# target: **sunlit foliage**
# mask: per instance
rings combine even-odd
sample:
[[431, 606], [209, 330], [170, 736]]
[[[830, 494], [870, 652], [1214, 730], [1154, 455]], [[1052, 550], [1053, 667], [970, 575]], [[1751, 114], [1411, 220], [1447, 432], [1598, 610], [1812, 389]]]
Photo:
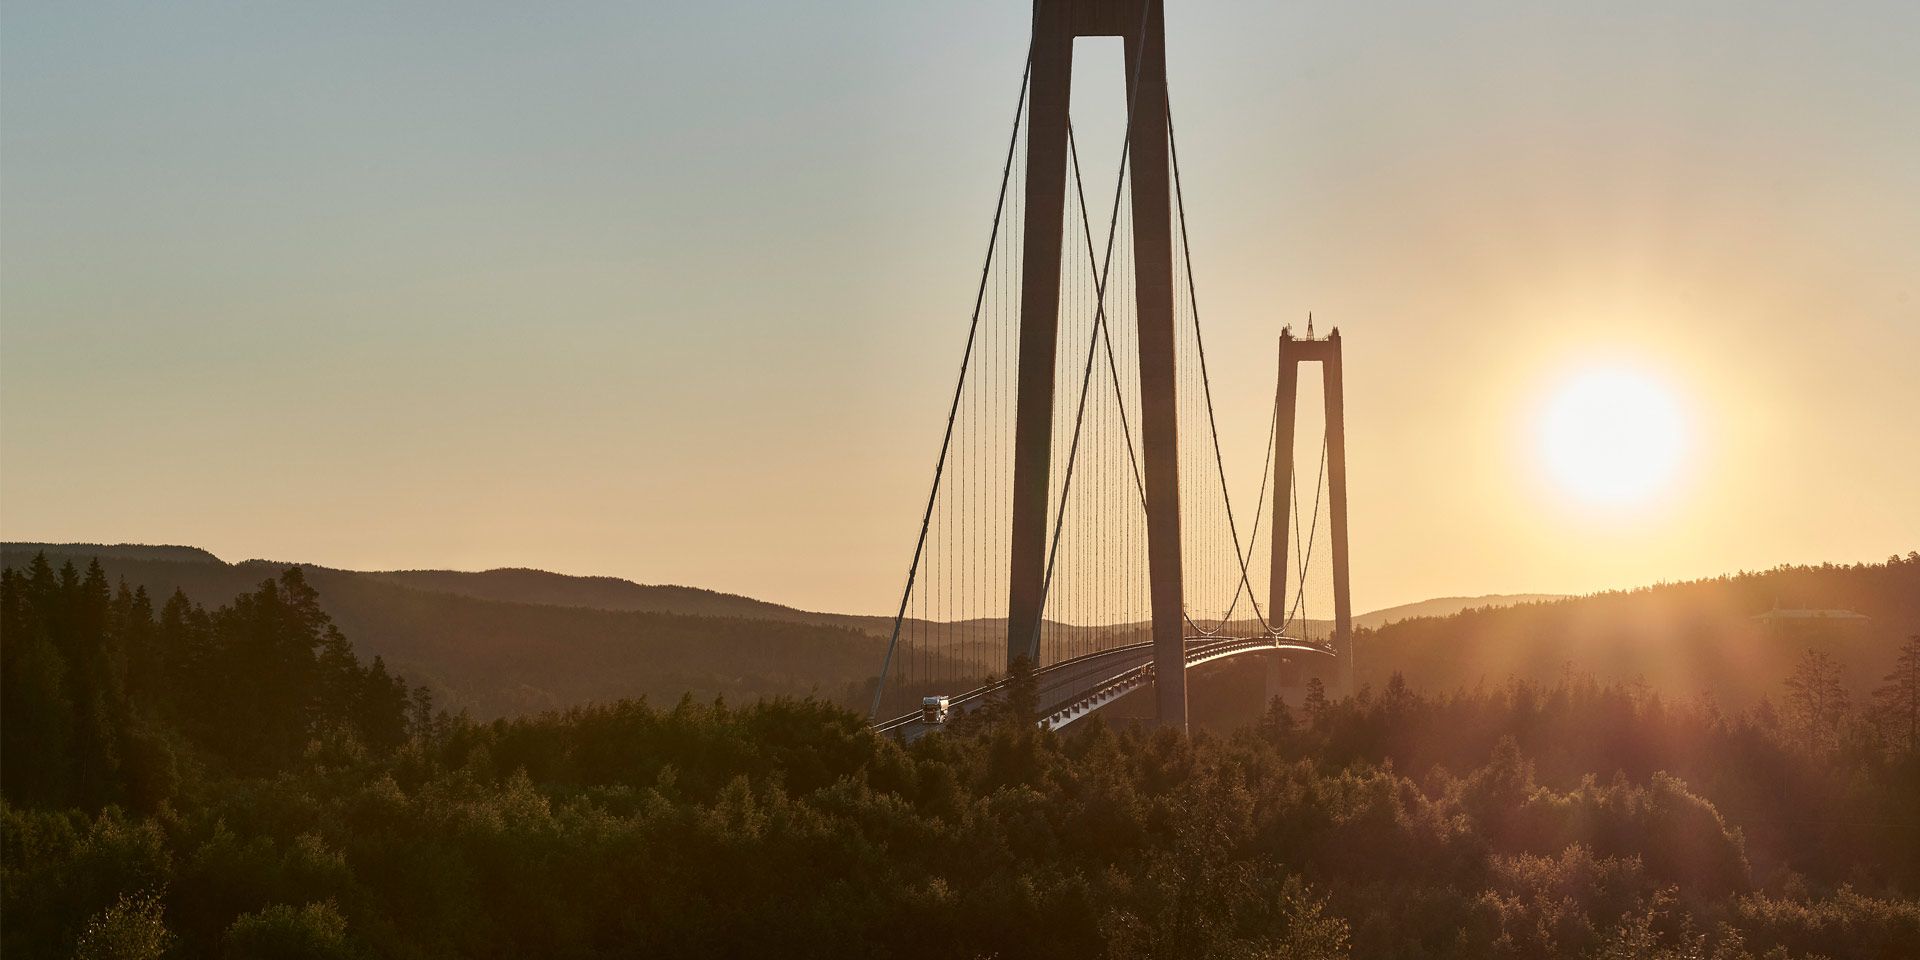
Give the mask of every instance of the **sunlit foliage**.
[[[8, 714], [0, 949], [6, 956], [597, 957], [655, 956], [1008, 957], [1658, 957], [1902, 957], [1920, 940], [1920, 758], [1878, 715], [1841, 708], [1831, 737], [1811, 738], [1770, 708], [1738, 713], [1583, 678], [1432, 696], [1397, 681], [1358, 696], [1272, 704], [1262, 721], [1230, 736], [1179, 736], [1088, 721], [1065, 736], [1037, 731], [1011, 702], [997, 718], [906, 745], [871, 734], [859, 717], [817, 700], [622, 702], [486, 723], [434, 713], [427, 698], [358, 662], [290, 574], [220, 611], [177, 607], [145, 619], [90, 576], [46, 570], [7, 579], [6, 663], [38, 704], [65, 704], [67, 713]], [[160, 664], [174, 657], [216, 671], [192, 681]]]

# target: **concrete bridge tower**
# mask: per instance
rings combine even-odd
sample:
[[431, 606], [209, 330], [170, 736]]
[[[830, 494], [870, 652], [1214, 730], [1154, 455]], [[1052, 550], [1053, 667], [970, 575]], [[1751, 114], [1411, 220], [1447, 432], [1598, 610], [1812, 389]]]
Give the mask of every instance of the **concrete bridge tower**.
[[1330, 696], [1354, 692], [1352, 624], [1348, 560], [1347, 502], [1341, 340], [1337, 327], [1325, 338], [1313, 338], [1310, 327], [1308, 337], [1295, 337], [1290, 330], [1283, 331], [1279, 344], [1276, 435], [1274, 445], [1270, 600], [1269, 615], [1276, 623], [1283, 622], [1289, 610], [1287, 577], [1292, 517], [1289, 508], [1295, 482], [1293, 457], [1299, 364], [1318, 361], [1322, 366], [1330, 525], [1331, 560], [1335, 608], [1333, 642], [1336, 660], [1330, 665], [1321, 657], [1282, 663], [1283, 654], [1276, 654], [1269, 666], [1267, 696], [1283, 695], [1292, 706], [1300, 705], [1308, 678], [1319, 675]]
[[1124, 43], [1133, 237], [1138, 326], [1143, 484], [1146, 498], [1149, 580], [1157, 722], [1185, 730], [1187, 720], [1175, 362], [1173, 262], [1164, 22], [1160, 0], [1034, 0], [1026, 162], [1023, 285], [1021, 297], [1008, 612], [1008, 661], [1035, 656], [1043, 612], [1064, 209], [1067, 200], [1068, 122], [1074, 41], [1082, 36], [1120, 36]]

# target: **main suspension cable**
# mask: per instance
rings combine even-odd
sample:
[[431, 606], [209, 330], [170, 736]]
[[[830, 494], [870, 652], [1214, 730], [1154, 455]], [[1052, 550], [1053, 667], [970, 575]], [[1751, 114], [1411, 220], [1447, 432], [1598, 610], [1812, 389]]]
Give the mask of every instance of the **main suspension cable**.
[[1294, 622], [1295, 614], [1302, 612], [1305, 593], [1304, 587], [1313, 549], [1316, 543], [1320, 504], [1324, 487], [1328, 440], [1323, 426], [1323, 440], [1320, 457], [1320, 465], [1316, 480], [1316, 489], [1313, 512], [1313, 528], [1309, 530], [1305, 547], [1301, 548], [1299, 536], [1301, 528], [1298, 512], [1298, 485], [1291, 485], [1294, 520], [1293, 524], [1296, 552], [1300, 557], [1294, 603], [1282, 628], [1282, 632]]
[[1022, 77], [1012, 132], [1010, 136], [988, 246], [969, 326], [967, 340], [927, 503], [902, 597], [893, 626], [870, 713], [870, 719], [877, 719], [885, 688], [886, 679], [913, 591], [953, 437], [954, 427], [973, 351], [990, 270], [993, 262], [1006, 201], [1021, 119], [1024, 114], [1032, 66], [1032, 49], [1031, 44]]
[[[1146, 495], [1124, 402], [1124, 394], [1108, 327], [1103, 324], [1100, 329], [1101, 340], [1104, 346], [1119, 413], [1120, 424], [1125, 438], [1129, 462], [1143, 512], [1146, 508]], [[1099, 268], [1093, 261], [1092, 241], [1075, 135], [1070, 123], [1068, 131], [1070, 153], [1075, 184], [1088, 251], [1090, 267]]]
[[1241, 576], [1241, 585], [1228, 611], [1236, 606], [1241, 590], [1247, 595], [1262, 628], [1271, 634], [1272, 629], [1261, 609], [1251, 584], [1246, 562], [1239, 538], [1227, 489], [1225, 473], [1206, 362], [1197, 303], [1196, 284], [1193, 272], [1175, 135], [1169, 95], [1166, 111], [1169, 148], [1182, 251], [1185, 266], [1190, 309], [1192, 313], [1196, 348], [1216, 467], [1219, 475], [1226, 518]]
[[[1260, 525], [1264, 513], [1265, 495], [1269, 485], [1273, 455], [1273, 448], [1276, 442], [1279, 406], [1276, 402], [1271, 413], [1266, 448], [1262, 458], [1263, 470], [1255, 501], [1256, 509], [1249, 532], [1245, 554], [1240, 561], [1244, 572], [1251, 560], [1252, 552], [1256, 547]], [[1278, 634], [1275, 628], [1263, 618], [1261, 622], [1270, 637]], [[1237, 606], [1238, 598], [1237, 594], [1234, 602], [1229, 605], [1224, 621], [1230, 621], [1232, 613]], [[1247, 595], [1253, 595], [1250, 586]]]

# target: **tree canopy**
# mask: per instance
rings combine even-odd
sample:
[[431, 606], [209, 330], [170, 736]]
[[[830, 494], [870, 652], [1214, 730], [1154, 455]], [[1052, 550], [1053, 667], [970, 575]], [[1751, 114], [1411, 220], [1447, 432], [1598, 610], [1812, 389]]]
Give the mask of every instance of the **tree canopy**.
[[1346, 957], [1907, 957], [1920, 937], [1920, 757], [1899, 726], [1901, 660], [1880, 696], [1827, 698], [1820, 667], [1776, 681], [1786, 707], [1737, 711], [1577, 675], [1434, 695], [1394, 677], [1379, 691], [1270, 705], [1259, 722], [1230, 734], [1184, 736], [1090, 719], [1060, 735], [1038, 730], [1011, 701], [996, 718], [905, 744], [872, 733], [858, 715], [815, 699], [622, 701], [486, 722], [434, 712], [429, 695], [358, 659], [295, 569], [214, 610], [110, 586], [98, 572], [38, 565], [4, 579], [5, 806], [0, 809], [0, 951], [9, 957], [512, 957], [719, 956]]

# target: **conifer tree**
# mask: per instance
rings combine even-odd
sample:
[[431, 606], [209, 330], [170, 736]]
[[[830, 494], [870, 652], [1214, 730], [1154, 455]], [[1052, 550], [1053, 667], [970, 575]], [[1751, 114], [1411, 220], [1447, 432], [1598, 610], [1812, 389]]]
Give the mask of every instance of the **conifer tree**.
[[1839, 731], [1848, 711], [1848, 696], [1837, 664], [1826, 653], [1810, 649], [1804, 652], [1793, 673], [1786, 682], [1789, 720], [1809, 749], [1818, 750], [1829, 749], [1837, 743]]
[[1913, 635], [1903, 644], [1893, 670], [1884, 677], [1885, 684], [1875, 691], [1876, 713], [1893, 740], [1906, 752], [1920, 751], [1920, 635]]

